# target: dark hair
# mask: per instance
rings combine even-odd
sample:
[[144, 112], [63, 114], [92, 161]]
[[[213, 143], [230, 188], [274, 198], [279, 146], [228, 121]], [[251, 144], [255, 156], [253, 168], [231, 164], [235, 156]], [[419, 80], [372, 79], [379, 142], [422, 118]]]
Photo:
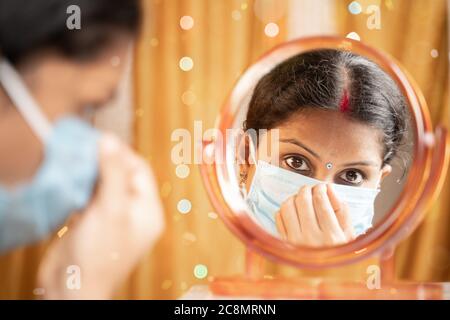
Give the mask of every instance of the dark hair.
[[[140, 13], [139, 0], [37, 0], [33, 1], [27, 0], [0, 0], [0, 55], [4, 56], [14, 64], [18, 64], [31, 54], [43, 49], [54, 49], [71, 58], [87, 58], [94, 55], [114, 38], [117, 31], [123, 31], [134, 34], [138, 29], [140, 22]], [[70, 30], [65, 23], [70, 16], [67, 12], [68, 6], [77, 5], [81, 11], [81, 30]]]
[[285, 121], [294, 114], [306, 108], [318, 108], [326, 110], [341, 110], [351, 118], [383, 131], [383, 143], [384, 147], [383, 164], [388, 163], [393, 159], [405, 134], [408, 120], [408, 112], [405, 98], [393, 80], [375, 63], [361, 56], [350, 52], [331, 49], [320, 49], [299, 54], [279, 64], [261, 79], [256, 86], [252, 96], [244, 125], [244, 130], [253, 129], [272, 129]]

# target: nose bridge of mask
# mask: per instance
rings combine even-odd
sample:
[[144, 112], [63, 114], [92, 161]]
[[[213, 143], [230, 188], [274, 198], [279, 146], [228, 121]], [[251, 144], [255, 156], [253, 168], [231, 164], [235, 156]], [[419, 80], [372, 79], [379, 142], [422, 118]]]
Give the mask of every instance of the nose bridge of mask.
[[42, 112], [38, 104], [32, 96], [18, 73], [10, 63], [5, 58], [0, 58], [0, 83], [11, 100], [34, 133], [44, 144], [47, 141], [52, 129], [51, 124]]

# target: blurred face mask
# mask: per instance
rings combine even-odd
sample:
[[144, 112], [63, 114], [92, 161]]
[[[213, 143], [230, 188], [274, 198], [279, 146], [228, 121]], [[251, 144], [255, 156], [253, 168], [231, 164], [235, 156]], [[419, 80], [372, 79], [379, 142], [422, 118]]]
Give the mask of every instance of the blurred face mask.
[[0, 184], [0, 253], [41, 240], [61, 226], [71, 214], [87, 206], [92, 194], [98, 173], [97, 143], [99, 135], [97, 131], [84, 121], [74, 117], [61, 118], [52, 125], [45, 116], [27, 89], [19, 75], [7, 61], [0, 59], [0, 83], [11, 100], [35, 134], [41, 141], [44, 146], [44, 157], [41, 165], [30, 182], [10, 189]]
[[[291, 196], [296, 194], [300, 188], [307, 185], [311, 186], [319, 184], [324, 182], [286, 170], [263, 161], [258, 161], [255, 174], [247, 198], [247, 202], [251, 208], [256, 218], [262, 225], [267, 230], [274, 235], [279, 236], [276, 226], [275, 219], [275, 214], [286, 200]], [[374, 201], [380, 190], [376, 189], [362, 188], [336, 184], [332, 184], [334, 190], [338, 199], [347, 203], [349, 208], [349, 213], [356, 237], [362, 234], [372, 227], [372, 221], [374, 214]]]

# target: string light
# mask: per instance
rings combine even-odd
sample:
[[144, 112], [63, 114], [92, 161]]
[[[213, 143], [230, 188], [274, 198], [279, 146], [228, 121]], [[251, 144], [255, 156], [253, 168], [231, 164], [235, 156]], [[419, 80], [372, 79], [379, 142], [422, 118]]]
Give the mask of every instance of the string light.
[[194, 66], [194, 63], [191, 57], [185, 56], [180, 59], [179, 64], [180, 69], [186, 72], [192, 70]]
[[233, 20], [237, 21], [241, 20], [242, 16], [241, 12], [238, 10], [233, 10], [231, 14]]
[[439, 54], [438, 50], [434, 49], [432, 49], [430, 53], [432, 58], [436, 58], [440, 55]]
[[350, 33], [346, 35], [346, 38], [352, 39], [358, 41], [360, 41], [360, 37], [358, 33], [354, 32], [350, 32]]
[[196, 100], [196, 96], [194, 92], [190, 90], [187, 90], [182, 94], [181, 99], [184, 104], [188, 106], [190, 106], [194, 105]]
[[360, 3], [356, 1], [352, 1], [348, 6], [348, 9], [351, 14], [356, 15], [360, 14], [362, 11], [362, 7]]
[[209, 212], [208, 215], [209, 218], [212, 219], [217, 219], [218, 217], [217, 213], [213, 212]]
[[272, 22], [273, 23], [270, 23], [266, 24], [264, 32], [269, 37], [275, 37], [277, 36], [279, 32], [279, 28], [277, 24]]
[[163, 290], [167, 290], [170, 289], [171, 285], [172, 287], [173, 282], [170, 280], [164, 280], [161, 285], [161, 287]]
[[156, 38], [152, 38], [150, 41], [150, 45], [153, 47], [157, 47], [159, 44], [159, 40]]
[[208, 273], [208, 269], [205, 265], [201, 264], [197, 264], [194, 268], [194, 276], [198, 279], [203, 279], [207, 277]]
[[178, 202], [177, 207], [178, 211], [182, 214], [186, 214], [190, 212], [192, 208], [192, 205], [190, 201], [186, 199], [183, 199]]
[[190, 171], [189, 166], [188, 166], [184, 164], [179, 164], [176, 168], [175, 172], [177, 177], [181, 179], [184, 179], [188, 177], [190, 173]]
[[194, 19], [190, 16], [184, 16], [180, 18], [180, 27], [184, 30], [189, 30], [193, 28], [194, 26]]

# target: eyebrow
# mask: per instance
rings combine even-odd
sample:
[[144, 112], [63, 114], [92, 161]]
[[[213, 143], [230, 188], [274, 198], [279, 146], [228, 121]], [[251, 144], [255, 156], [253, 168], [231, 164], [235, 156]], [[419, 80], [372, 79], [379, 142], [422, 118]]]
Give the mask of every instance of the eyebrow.
[[354, 162], [341, 165], [344, 167], [353, 166], [371, 166], [378, 167], [378, 164], [374, 162], [370, 161], [357, 161], [359, 162]]
[[295, 139], [291, 138], [292, 139], [280, 139], [280, 142], [289, 143], [296, 145], [304, 149], [314, 156], [320, 160], [320, 156], [308, 147], [303, 144], [299, 141]]

